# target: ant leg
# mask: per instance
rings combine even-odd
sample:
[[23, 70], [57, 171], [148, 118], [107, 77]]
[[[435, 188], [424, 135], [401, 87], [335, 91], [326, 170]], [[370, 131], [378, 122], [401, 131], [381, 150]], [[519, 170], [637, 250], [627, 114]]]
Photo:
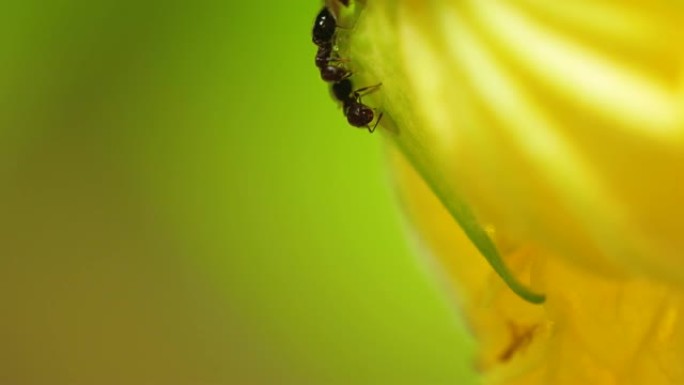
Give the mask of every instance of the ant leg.
[[347, 73], [338, 81], [341, 81], [348, 78], [352, 76], [352, 73], [349, 71], [345, 72]]
[[383, 116], [383, 112], [380, 112], [380, 113], [377, 119], [375, 124], [374, 124], [372, 128], [369, 126], [367, 126], [369, 133], [373, 133], [375, 130], [380, 121]]
[[328, 57], [328, 62], [333, 63], [350, 63], [351, 61], [352, 60], [338, 57], [332, 58], [334, 57], [330, 57], [329, 59]]
[[354, 95], [358, 98], [362, 97], [378, 90], [382, 85], [382, 83], [378, 83], [378, 84], [361, 88], [354, 91]]

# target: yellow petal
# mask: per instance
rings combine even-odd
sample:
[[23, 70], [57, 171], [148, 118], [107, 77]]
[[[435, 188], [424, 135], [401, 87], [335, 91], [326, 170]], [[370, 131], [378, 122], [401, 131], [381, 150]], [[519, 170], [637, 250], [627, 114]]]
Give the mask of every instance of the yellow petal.
[[[683, 72], [684, 5], [677, 1], [594, 1], [552, 2], [541, 0], [498, 1], [478, 0], [377, 0], [358, 3], [339, 16], [353, 30], [340, 34], [340, 54], [351, 59], [357, 87], [383, 82], [382, 90], [363, 100], [385, 112], [382, 124], [399, 193], [425, 250], [440, 264], [438, 270], [453, 291], [481, 347], [477, 365], [490, 384], [684, 384], [684, 324], [682, 317], [684, 274], [684, 204], [684, 105]], [[467, 207], [505, 261], [505, 273], [547, 295], [544, 305], [529, 304], [509, 289], [483, 257], [483, 249], [463, 221], [455, 207]]]
[[680, 201], [684, 191], [684, 133], [682, 74], [684, 10], [678, 1], [647, 2], [581, 1], [560, 6], [540, 0], [512, 1], [403, 1], [377, 0], [360, 7], [353, 23], [354, 29], [342, 43], [344, 56], [351, 59], [356, 75], [353, 82], [360, 86], [383, 82], [383, 90], [368, 98], [369, 103], [384, 109], [383, 125], [388, 138], [403, 151], [449, 206], [452, 195], [465, 198], [483, 221], [504, 230], [509, 237], [541, 244], [563, 258], [609, 275], [648, 275], [684, 284], [684, 238], [680, 235], [684, 214]]
[[583, 269], [531, 244], [515, 245], [495, 234], [499, 245], [516, 276], [527, 277], [547, 294], [547, 300], [542, 306], [528, 303], [508, 289], [461, 231], [448, 212], [399, 151], [393, 150], [390, 154], [396, 184], [406, 211], [422, 241], [421, 247], [439, 262], [438, 274], [457, 295], [461, 309], [479, 343], [479, 355], [476, 366], [484, 375], [487, 384], [677, 384], [684, 383], [684, 371], [681, 363], [684, 358], [684, 325], [681, 314], [684, 303], [680, 289], [646, 279], [609, 278]]

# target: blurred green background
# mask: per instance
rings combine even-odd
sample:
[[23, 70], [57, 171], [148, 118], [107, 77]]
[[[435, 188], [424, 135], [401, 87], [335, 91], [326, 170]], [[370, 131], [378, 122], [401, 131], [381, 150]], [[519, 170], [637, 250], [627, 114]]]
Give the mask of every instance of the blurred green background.
[[228, 1], [158, 2], [5, 1], [0, 21], [0, 384], [472, 384], [467, 338], [453, 307], [407, 244], [407, 236], [383, 164], [381, 137], [348, 127], [314, 68], [310, 30], [320, 2], [234, 2]]

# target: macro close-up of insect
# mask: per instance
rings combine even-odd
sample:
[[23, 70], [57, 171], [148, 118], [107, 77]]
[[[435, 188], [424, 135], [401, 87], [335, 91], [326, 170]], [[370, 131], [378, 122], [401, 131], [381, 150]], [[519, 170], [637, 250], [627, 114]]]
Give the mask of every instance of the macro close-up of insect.
[[680, 0], [503, 1], [493, 0], [320, 0], [283, 2], [25, 0], [3, 7], [0, 73], [0, 385], [202, 385], [684, 385], [684, 204], [684, 6]]
[[[341, 102], [344, 115], [351, 126], [359, 128], [365, 128], [372, 134], [381, 120], [383, 113], [378, 113], [372, 108], [362, 103], [361, 97], [380, 88], [381, 84], [361, 88], [354, 90], [350, 78], [353, 74], [349, 69], [345, 68], [345, 64], [348, 60], [340, 59], [335, 52], [335, 37], [338, 30], [337, 20], [325, 5], [315, 18], [312, 34], [312, 40], [318, 48], [315, 58], [316, 65], [320, 71], [322, 80], [331, 84], [332, 92], [337, 101]], [[372, 121], [376, 122], [371, 126]]]

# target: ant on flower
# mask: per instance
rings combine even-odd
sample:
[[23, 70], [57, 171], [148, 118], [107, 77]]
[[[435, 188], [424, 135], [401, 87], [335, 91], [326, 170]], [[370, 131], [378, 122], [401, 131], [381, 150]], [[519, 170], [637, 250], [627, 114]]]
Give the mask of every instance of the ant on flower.
[[[339, 65], [334, 65], [330, 63], [343, 61], [333, 56], [333, 48], [335, 33], [338, 27], [336, 19], [327, 7], [323, 7], [316, 17], [312, 33], [312, 40], [318, 47], [315, 59], [316, 66], [320, 69], [321, 79], [332, 84], [332, 93], [338, 101], [342, 102], [344, 114], [349, 124], [355, 127], [367, 128], [372, 134], [383, 115], [381, 112], [372, 128], [370, 124], [375, 118], [375, 110], [361, 102], [361, 97], [378, 89], [381, 84], [362, 88], [354, 91], [352, 83], [349, 78], [352, 74], [349, 70]], [[348, 6], [348, 1], [344, 1], [343, 5]]]

